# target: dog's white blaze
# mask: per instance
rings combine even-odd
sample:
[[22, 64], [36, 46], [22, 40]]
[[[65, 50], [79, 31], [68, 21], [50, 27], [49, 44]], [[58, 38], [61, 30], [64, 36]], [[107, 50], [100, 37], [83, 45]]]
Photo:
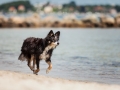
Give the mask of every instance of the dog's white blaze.
[[46, 60], [48, 57], [49, 59], [49, 54], [46, 53], [51, 49], [53, 49], [57, 46], [57, 42], [56, 42], [54, 43], [53, 43], [47, 46], [43, 52], [39, 57], [39, 59]]
[[54, 42], [53, 44], [57, 45], [58, 42]]
[[57, 39], [57, 36], [55, 36], [55, 39]]

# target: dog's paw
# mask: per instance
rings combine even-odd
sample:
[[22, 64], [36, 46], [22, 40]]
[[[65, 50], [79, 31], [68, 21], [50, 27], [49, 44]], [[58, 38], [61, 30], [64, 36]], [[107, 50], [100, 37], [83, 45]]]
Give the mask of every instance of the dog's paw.
[[36, 75], [38, 75], [38, 73], [33, 73]]
[[39, 74], [35, 71], [33, 71], [33, 74], [37, 75]]
[[41, 70], [37, 69], [39, 70], [33, 70], [33, 74], [39, 75], [38, 74], [38, 72]]
[[48, 68], [46, 71], [46, 73], [47, 75], [50, 71]]

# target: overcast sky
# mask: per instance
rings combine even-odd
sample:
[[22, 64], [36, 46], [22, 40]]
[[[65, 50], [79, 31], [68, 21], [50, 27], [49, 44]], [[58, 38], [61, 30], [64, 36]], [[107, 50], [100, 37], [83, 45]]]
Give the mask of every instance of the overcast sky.
[[[83, 5], [88, 4], [110, 4], [114, 5], [115, 4], [119, 4], [120, 6], [120, 0], [30, 0], [31, 3], [35, 4], [41, 2], [39, 3], [43, 3], [49, 1], [52, 3], [56, 4], [60, 4], [67, 3], [71, 1], [75, 1], [78, 5], [82, 5], [85, 4]], [[18, 1], [16, 0], [0, 0], [0, 4], [12, 1]]]

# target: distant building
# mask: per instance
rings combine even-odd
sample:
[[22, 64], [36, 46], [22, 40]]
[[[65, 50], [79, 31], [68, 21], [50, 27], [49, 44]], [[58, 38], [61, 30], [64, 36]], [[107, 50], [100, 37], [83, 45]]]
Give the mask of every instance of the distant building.
[[111, 8], [109, 12], [112, 14], [117, 14], [117, 10], [113, 8], [112, 9]]
[[9, 12], [16, 12], [17, 11], [15, 7], [14, 6], [10, 6], [12, 7], [9, 7]]
[[104, 7], [100, 6], [96, 6], [94, 9], [94, 11], [99, 12], [101, 12], [105, 11]]
[[74, 11], [74, 7], [69, 7], [69, 11], [72, 12]]
[[50, 6], [46, 6], [44, 9], [45, 14], [46, 13], [49, 13], [53, 11], [53, 8]]
[[25, 11], [25, 6], [23, 5], [19, 5], [18, 7], [18, 11]]

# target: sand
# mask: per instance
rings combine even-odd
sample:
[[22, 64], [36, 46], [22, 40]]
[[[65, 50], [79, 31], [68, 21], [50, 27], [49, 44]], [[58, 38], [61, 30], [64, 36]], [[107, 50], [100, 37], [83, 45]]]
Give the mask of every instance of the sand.
[[92, 82], [83, 82], [73, 81], [56, 78], [53, 78], [40, 75], [28, 74], [21, 73], [17, 72], [7, 71], [0, 71], [0, 90], [120, 90], [120, 85], [103, 84]]

